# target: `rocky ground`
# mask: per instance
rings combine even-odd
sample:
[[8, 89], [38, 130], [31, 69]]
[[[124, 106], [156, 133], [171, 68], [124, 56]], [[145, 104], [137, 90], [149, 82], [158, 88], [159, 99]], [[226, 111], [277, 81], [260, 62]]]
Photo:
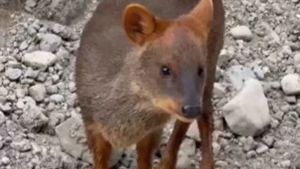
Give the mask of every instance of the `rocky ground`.
[[[90, 157], [85, 144], [85, 139], [75, 93], [76, 89], [74, 82], [74, 62], [79, 42], [80, 33], [84, 24], [97, 4], [97, 0], [84, 1], [52, 0], [39, 1], [35, 0], [18, 0], [14, 1], [0, 0], [0, 168], [7, 169], [86, 169], [90, 168]], [[287, 1], [281, 0], [224, 0], [226, 8], [226, 41], [219, 60], [214, 100], [216, 111], [215, 115], [214, 150], [217, 169], [300, 169], [300, 88], [300, 0]], [[178, 168], [199, 168], [198, 162], [201, 157], [199, 150], [201, 145], [195, 123], [190, 129], [180, 151], [178, 164]], [[111, 165], [123, 169], [136, 167], [135, 152], [130, 149], [114, 153]], [[165, 134], [165, 139], [169, 135], [171, 128], [167, 127]], [[81, 10], [84, 15], [78, 16], [74, 10]], [[159, 151], [156, 155], [155, 164], [159, 159]], [[161, 151], [165, 145], [165, 141], [162, 142]]]

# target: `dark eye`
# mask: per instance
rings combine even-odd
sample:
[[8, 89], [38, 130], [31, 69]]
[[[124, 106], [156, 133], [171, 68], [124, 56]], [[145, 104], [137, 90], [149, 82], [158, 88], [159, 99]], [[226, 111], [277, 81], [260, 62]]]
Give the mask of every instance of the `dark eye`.
[[202, 76], [203, 72], [203, 68], [199, 67], [198, 70], [198, 76]]
[[162, 76], [170, 76], [171, 75], [171, 71], [170, 68], [166, 66], [162, 66], [161, 68], [161, 72]]

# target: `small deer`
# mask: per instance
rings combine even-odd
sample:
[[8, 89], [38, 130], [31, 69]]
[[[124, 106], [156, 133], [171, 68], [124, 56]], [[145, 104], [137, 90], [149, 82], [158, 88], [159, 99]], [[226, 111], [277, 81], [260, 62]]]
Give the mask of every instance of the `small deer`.
[[[152, 169], [152, 156], [159, 143], [163, 128], [172, 118], [176, 119], [175, 127], [163, 156], [160, 167], [162, 169], [171, 169], [175, 168], [178, 149], [191, 122], [197, 120], [202, 141], [202, 169], [213, 169], [212, 137], [213, 125], [212, 118], [213, 108], [211, 100], [217, 60], [220, 51], [223, 45], [224, 27], [224, 13], [222, 0], [202, 0], [196, 3], [192, 10], [173, 19], [162, 19], [156, 16], [143, 5], [135, 3], [123, 4], [124, 10], [121, 16], [113, 10], [114, 6], [108, 3], [107, 10], [111, 10], [111, 16], [115, 18], [120, 17], [120, 24], [108, 27], [115, 21], [101, 15], [97, 10], [85, 27], [82, 36], [76, 63], [76, 80], [78, 97], [86, 132], [89, 149], [93, 155], [93, 169], [108, 169], [110, 156], [114, 148], [125, 148], [136, 143], [138, 169]], [[99, 24], [100, 20], [106, 24]]]

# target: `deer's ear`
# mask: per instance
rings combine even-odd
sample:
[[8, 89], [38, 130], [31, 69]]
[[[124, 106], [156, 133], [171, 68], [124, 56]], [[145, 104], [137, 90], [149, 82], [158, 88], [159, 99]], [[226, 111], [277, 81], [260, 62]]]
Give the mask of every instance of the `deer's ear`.
[[190, 12], [190, 16], [191, 16], [197, 21], [198, 21], [197, 23], [202, 25], [203, 29], [205, 29], [204, 31], [208, 33], [209, 32], [211, 28], [214, 15], [214, 5], [212, 0], [201, 0], [197, 6]]
[[123, 14], [123, 27], [129, 39], [135, 43], [139, 45], [143, 45], [147, 40], [153, 39], [153, 36], [160, 32], [166, 27], [166, 23], [158, 20], [155, 17], [150, 11], [143, 6], [139, 4], [131, 4], [126, 7], [126, 8]]

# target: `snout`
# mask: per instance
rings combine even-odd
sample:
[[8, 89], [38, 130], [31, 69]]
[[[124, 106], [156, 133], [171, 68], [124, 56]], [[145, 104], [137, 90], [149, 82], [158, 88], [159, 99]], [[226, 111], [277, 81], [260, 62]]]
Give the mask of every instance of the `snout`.
[[183, 117], [187, 118], [188, 119], [192, 119], [197, 118], [200, 114], [202, 110], [201, 111], [201, 106], [199, 105], [186, 105], [182, 107], [182, 113]]

